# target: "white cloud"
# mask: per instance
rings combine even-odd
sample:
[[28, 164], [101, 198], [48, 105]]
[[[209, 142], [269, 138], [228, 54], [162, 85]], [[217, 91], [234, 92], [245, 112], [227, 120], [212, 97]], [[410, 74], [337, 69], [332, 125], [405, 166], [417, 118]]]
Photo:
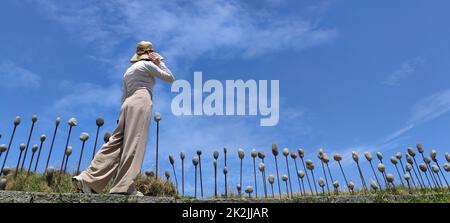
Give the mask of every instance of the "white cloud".
[[394, 140], [411, 130], [415, 127], [419, 125], [433, 120], [446, 114], [450, 111], [450, 89], [448, 89], [424, 98], [420, 100], [412, 106], [410, 114], [404, 126], [398, 130], [388, 135], [384, 140], [386, 142]]
[[443, 91], [436, 93], [428, 97], [422, 99], [415, 104], [412, 109], [412, 113], [408, 122], [412, 124], [417, 124], [430, 121], [439, 117], [449, 112], [450, 110], [450, 89], [448, 89]]
[[49, 107], [49, 111], [57, 111], [61, 114], [72, 114], [75, 110], [78, 115], [82, 115], [94, 117], [98, 116], [98, 110], [112, 108], [118, 109], [120, 105], [121, 89], [120, 85], [112, 85], [106, 86], [90, 83], [75, 83], [68, 81], [63, 81], [60, 85], [58, 90], [62, 96]]
[[[446, 89], [448, 90], [441, 91], [420, 100], [412, 106], [410, 114], [406, 122], [402, 127], [383, 138], [376, 143], [349, 147], [348, 149], [342, 150], [344, 154], [350, 155], [352, 150], [354, 150], [360, 153], [366, 150], [369, 151], [382, 151], [386, 149], [390, 149], [398, 147], [400, 139], [408, 132], [418, 126], [422, 124], [433, 120], [446, 114], [450, 111], [450, 89]], [[346, 164], [351, 164], [351, 160], [349, 161], [345, 161]]]
[[36, 88], [40, 87], [41, 79], [39, 75], [10, 61], [4, 61], [0, 63], [0, 81], [5, 87], [12, 88]]
[[396, 139], [404, 134], [414, 128], [414, 124], [409, 124], [404, 127], [400, 128], [399, 130], [395, 131], [384, 138], [383, 142], [388, 142], [393, 140]]
[[71, 1], [35, 0], [28, 0], [32, 3], [35, 4], [36, 8], [42, 12], [46, 17], [56, 22], [61, 24], [72, 34], [71, 38], [78, 41], [89, 45], [102, 52], [99, 53], [109, 53], [114, 52], [114, 48], [124, 36], [126, 32], [126, 27], [122, 27], [120, 13], [115, 10], [120, 10], [113, 1]]
[[408, 60], [402, 63], [400, 67], [388, 76], [386, 78], [382, 83], [388, 86], [393, 86], [398, 85], [400, 81], [407, 78], [415, 73], [418, 68], [419, 67], [425, 62], [421, 57], [417, 57], [410, 60]]
[[220, 0], [216, 1], [201, 0], [197, 1], [146, 1], [140, 0], [132, 1], [126, 0], [104, 1], [98, 1], [94, 4], [90, 1], [64, 2], [49, 0], [45, 1], [33, 1], [50, 18], [64, 25], [76, 38], [87, 44], [97, 47], [103, 52], [114, 52], [113, 48], [125, 43], [131, 49], [126, 52], [119, 52], [120, 55], [131, 54], [136, 40], [151, 39], [157, 48], [169, 59], [193, 60], [205, 55], [219, 57], [226, 56], [246, 58], [264, 55], [283, 50], [299, 50], [329, 42], [337, 36], [338, 32], [336, 28], [322, 28], [314, 21], [304, 19], [296, 15], [275, 16], [266, 11], [264, 12], [253, 9], [241, 2]]

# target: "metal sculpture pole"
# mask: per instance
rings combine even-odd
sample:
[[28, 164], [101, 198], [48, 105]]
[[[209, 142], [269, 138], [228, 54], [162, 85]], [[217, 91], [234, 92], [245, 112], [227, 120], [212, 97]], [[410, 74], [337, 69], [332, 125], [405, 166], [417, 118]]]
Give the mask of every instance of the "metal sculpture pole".
[[[288, 148], [284, 148], [283, 151], [283, 155], [285, 158], [286, 162], [286, 166], [288, 175], [288, 179], [289, 185], [290, 196], [293, 197], [293, 194], [291, 181], [290, 170], [288, 162], [289, 150]], [[288, 195], [289, 197], [289, 194]]]
[[441, 180], [439, 175], [439, 171], [440, 169], [435, 165], [434, 165], [430, 168], [432, 169], [432, 173], [434, 173], [435, 174], [437, 179], [439, 180], [438, 184], [440, 188], [443, 188], [444, 186]]
[[301, 180], [301, 183], [303, 191], [303, 195], [306, 195], [306, 192], [303, 177], [304, 179], [305, 173], [305, 172], [301, 170], [298, 170], [297, 173], [298, 178], [302, 179]]
[[[258, 166], [259, 171], [260, 170], [263, 182], [264, 188], [266, 188], [265, 170], [265, 165], [264, 163], [260, 163]], [[264, 191], [265, 197], [266, 198], [267, 198], [267, 194], [266, 190]]]
[[202, 167], [201, 156], [202, 152], [199, 148], [199, 150], [197, 150], [198, 160], [199, 161], [198, 164], [199, 168], [200, 184], [201, 197], [203, 197], [203, 187], [202, 172]]
[[252, 149], [251, 154], [252, 160], [253, 158], [253, 162], [254, 178], [255, 194], [256, 199], [258, 196], [257, 182], [256, 175], [256, 160], [255, 160], [258, 154], [256, 150], [257, 149]]
[[383, 161], [383, 156], [381, 152], [377, 152], [376, 155], [380, 162], [380, 163], [384, 164]]
[[370, 152], [365, 152], [364, 154], [366, 159], [369, 163], [371, 168], [376, 180], [378, 186], [381, 187], [381, 185], [376, 172], [373, 166], [372, 161], [373, 158]]
[[283, 174], [282, 179], [285, 183], [287, 195], [288, 199], [289, 197], [289, 188], [287, 180], [288, 182], [288, 176], [284, 175]]
[[79, 175], [80, 174], [79, 169], [80, 171], [80, 166], [84, 151], [85, 144], [86, 142], [89, 138], [89, 134], [84, 132], [82, 134], [81, 132], [79, 139], [80, 137], [80, 141], [82, 141], [82, 146], [79, 159], [76, 172], [76, 175]]
[[299, 190], [301, 195], [304, 195], [304, 188], [302, 188], [302, 184], [300, 182], [300, 178], [298, 174], [299, 170], [297, 164], [297, 159], [296, 161], [297, 155], [297, 154], [294, 150], [290, 155], [293, 160], [295, 167], [297, 175], [297, 178], [299, 186]]
[[417, 168], [419, 177], [421, 178], [419, 179], [418, 177], [418, 179], [421, 183], [421, 185], [425, 186], [425, 182], [424, 181], [417, 162], [415, 158], [416, 154], [411, 146], [407, 150], [410, 157], [412, 157], [414, 161], [415, 167]]
[[[412, 171], [413, 167], [411, 164], [407, 163], [405, 167], [405, 170], [410, 176], [412, 184], [413, 182], [414, 188], [418, 188], [414, 180], [414, 179], [411, 174], [411, 169]], [[420, 188], [422, 188], [421, 184], [420, 186], [420, 181], [419, 184]], [[416, 176], [417, 178], [417, 175]]]
[[199, 160], [198, 157], [194, 157], [192, 161], [193, 164], [195, 168], [195, 190], [194, 197], [197, 198], [197, 165], [199, 164]]
[[382, 173], [382, 175], [386, 185], [386, 189], [389, 189], [389, 185], [387, 179], [385, 171], [385, 167], [384, 164], [380, 163], [379, 163], [377, 167], [380, 173]]
[[[265, 153], [261, 151], [259, 152], [258, 153], [258, 158], [262, 160], [260, 161], [264, 164]], [[264, 180], [263, 187], [265, 196], [267, 197], [267, 188], [266, 183]], [[261, 174], [263, 174], [263, 178], [266, 179], [266, 175], [265, 171]]]
[[273, 175], [269, 175], [268, 178], [269, 184], [271, 185], [272, 197], [273, 199], [274, 197], [274, 190], [273, 186], [274, 182], [274, 176]]
[[45, 169], [44, 170], [46, 175], [47, 173], [47, 171], [49, 163], [53, 149], [54, 144], [55, 140], [55, 139], [57, 132], [61, 119], [60, 117], [57, 117], [55, 123], [55, 127], [50, 148], [49, 151], [46, 163]]
[[386, 175], [386, 179], [388, 183], [392, 186], [393, 190], [397, 189], [395, 187], [394, 181], [394, 177], [391, 173], [387, 173]]
[[66, 156], [66, 158], [64, 167], [63, 174], [65, 174], [66, 173], [68, 164], [69, 158], [72, 153], [72, 147], [70, 146], [68, 146], [65, 152]]
[[214, 177], [215, 191], [214, 189], [215, 193], [215, 197], [218, 197], [218, 193], [217, 176], [217, 169], [219, 153], [216, 149], [213, 153], [214, 163], [213, 162], [214, 168]]
[[410, 181], [411, 177], [409, 173], [405, 173], [404, 175], [404, 179], [406, 180], [409, 192], [411, 193], [411, 188]]
[[[437, 181], [434, 177], [432, 173], [431, 166], [428, 164], [432, 161], [429, 158], [425, 157], [423, 153], [424, 153], [424, 148], [422, 144], [417, 144], [416, 146], [418, 150], [421, 155], [422, 158], [425, 163], [427, 168], [427, 172], [430, 173], [431, 177], [431, 179], [434, 185], [436, 186], [436, 182], [434, 181]], [[426, 176], [426, 173], [425, 174]]]
[[178, 182], [176, 173], [175, 169], [174, 164], [175, 161], [173, 156], [171, 155], [173, 154], [169, 154], [169, 161], [172, 167], [175, 180], [176, 186], [176, 193], [178, 194], [179, 189], [178, 188]]
[[226, 166], [223, 168], [224, 178], [224, 183], [225, 181], [224, 186], [225, 187], [224, 190], [225, 188], [224, 192], [224, 196], [227, 197], [227, 189], [228, 191], [227, 184], [227, 176], [228, 170]]
[[[0, 159], [3, 154], [7, 149], [7, 148], [6, 144], [1, 144], [0, 147]], [[1, 176], [1, 171], [0, 174]]]
[[424, 174], [427, 180], [428, 184], [430, 188], [433, 188], [433, 185], [432, 185], [430, 180], [427, 174], [427, 170], [428, 170], [426, 165], [425, 163], [421, 163], [420, 165], [419, 163], [419, 168], [423, 173], [424, 171]]
[[331, 173], [331, 171], [328, 164], [329, 163], [329, 159], [326, 153], [324, 153], [322, 159], [328, 171], [329, 176], [332, 184], [336, 183], [335, 182], [335, 181]]
[[313, 191], [312, 188], [308, 174], [309, 173], [305, 170], [307, 169], [305, 165], [304, 158], [304, 152], [302, 148], [299, 148], [298, 151], [299, 156], [302, 162], [302, 164], [304, 168], [307, 180], [310, 190], [311, 195], [313, 195]]
[[432, 149], [434, 150], [431, 150], [430, 155], [431, 158], [435, 163], [439, 170], [438, 172], [440, 172], [448, 188], [450, 188], [450, 186], [442, 171], [437, 159], [437, 154], [436, 150]]
[[398, 169], [397, 165], [398, 161], [396, 158], [397, 157], [391, 157], [390, 159], [391, 163], [395, 166], [396, 172], [397, 172], [401, 182], [402, 186], [405, 187], [404, 183], [402, 179], [402, 177], [399, 170]]
[[161, 120], [161, 114], [157, 112], [156, 112], [154, 116], [154, 120], [155, 120], [157, 126], [156, 139], [156, 153], [155, 160], [156, 158], [155, 165], [155, 169], [156, 179], [158, 179], [158, 159], [159, 141], [159, 123]]
[[38, 148], [39, 148], [37, 144], [36, 144], [32, 146], [32, 156], [27, 170], [27, 174], [26, 176], [28, 177], [32, 164], [32, 163], [34, 159], [35, 153], [37, 152]]
[[25, 144], [21, 143], [19, 149], [20, 149], [20, 153], [17, 163], [14, 175], [14, 178], [15, 180], [19, 171], [19, 166], [23, 152], [25, 149]]
[[318, 159], [320, 160], [323, 172], [323, 173], [325, 180], [326, 181], [324, 181], [327, 188], [327, 191], [330, 196], [331, 194], [330, 195], [330, 190], [329, 186], [326, 172], [324, 163], [323, 159], [324, 153], [322, 148], [320, 148], [318, 154]]
[[274, 157], [275, 161], [277, 177], [277, 180], [279, 193], [280, 199], [281, 197], [281, 191], [280, 180], [278, 168], [277, 157], [279, 153], [278, 148], [279, 147], [275, 144], [272, 144], [272, 153]]
[[[421, 189], [425, 188], [424, 187], [424, 186], [420, 180], [420, 178], [419, 178], [417, 173], [413, 165], [414, 165], [414, 163], [411, 156], [408, 153], [406, 156], [407, 166], [406, 164], [405, 168], [409, 173], [408, 168], [409, 165], [410, 169], [412, 169], [414, 174]], [[419, 171], [421, 170], [416, 170]]]
[[216, 198], [218, 197], [217, 190], [217, 160], [215, 159], [213, 160], [214, 172], [214, 197]]
[[97, 144], [99, 132], [102, 125], [103, 127], [104, 123], [104, 119], [102, 117], [98, 117], [96, 120], [97, 129], [96, 134], [95, 140], [94, 143], [93, 151], [92, 155], [92, 159], [94, 159], [94, 158], [96, 151]]
[[180, 157], [182, 165], [182, 194], [184, 197], [184, 164], [185, 154], [182, 152], [180, 152]]
[[42, 149], [44, 143], [46, 139], [46, 134], [45, 136], [44, 134], [40, 136], [40, 144], [38, 154], [36, 161], [35, 167], [34, 168], [34, 172], [38, 171], [37, 170], [37, 169], [39, 162]]
[[34, 115], [32, 117], [32, 124], [29, 134], [25, 150], [24, 155], [21, 166], [21, 171], [23, 171], [24, 167], [24, 165], [26, 158], [30, 142], [34, 127], [36, 120], [37, 122], [37, 117], [38, 116]]
[[[245, 156], [245, 153], [243, 149], [239, 148], [238, 151], [238, 156], [240, 160], [240, 184], [239, 184], [242, 188], [242, 172], [243, 164], [243, 160]], [[241, 196], [242, 195], [240, 191], [239, 192], [239, 196]]]
[[355, 162], [357, 165], [358, 170], [364, 190], [365, 193], [367, 193], [367, 188], [363, 174], [359, 164], [359, 158], [358, 154], [354, 151], [352, 153], [352, 157]]
[[77, 120], [74, 118], [70, 118], [68, 122], [69, 128], [68, 135], [66, 141], [65, 147], [62, 160], [60, 169], [60, 173], [58, 183], [61, 178], [62, 173], [65, 172], [64, 167], [64, 163], [66, 158], [67, 150], [69, 145], [70, 135], [71, 137], [72, 128], [77, 125]]
[[227, 166], [227, 148], [224, 147], [223, 149], [224, 155], [224, 166], [223, 170], [224, 176], [225, 186], [225, 190], [224, 192], [226, 198], [227, 196], [227, 189], [228, 191], [227, 184], [227, 175], [228, 171]]
[[401, 152], [397, 152], [395, 155], [395, 156], [400, 163], [401, 169], [404, 175], [405, 174], [406, 174], [405, 170], [405, 166], [403, 165], [402, 158], [402, 154]]
[[437, 178], [433, 175], [433, 173], [430, 163], [431, 163], [431, 159], [428, 157], [423, 157], [423, 160], [426, 165], [429, 174], [435, 187], [440, 188]]
[[227, 166], [227, 148], [224, 147], [223, 149], [224, 155], [224, 166]]
[[349, 191], [350, 193], [350, 188], [348, 188], [349, 183], [346, 176], [344, 171], [340, 162], [342, 160], [342, 156], [340, 154], [336, 153], [333, 157], [333, 158], [337, 163], [338, 161], [338, 164], [340, 168], [342, 174], [346, 184]]
[[313, 179], [314, 186], [316, 193], [316, 195], [318, 195], [318, 191], [317, 189], [316, 182], [314, 174], [314, 169], [315, 167], [313, 161], [309, 160], [307, 160], [306, 163], [306, 169], [310, 170], [312, 177], [312, 181]]
[[10, 149], [15, 133], [17, 127], [20, 123], [20, 116], [16, 116], [14, 122], [14, 126], [12, 134], [9, 141], [5, 156], [1, 169], [0, 174], [3, 174], [3, 172], [9, 153]]

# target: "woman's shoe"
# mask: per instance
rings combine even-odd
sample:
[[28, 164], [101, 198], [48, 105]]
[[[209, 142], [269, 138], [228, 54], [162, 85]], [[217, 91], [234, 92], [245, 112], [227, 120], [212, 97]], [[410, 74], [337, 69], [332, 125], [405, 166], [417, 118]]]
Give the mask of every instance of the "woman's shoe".
[[77, 184], [78, 189], [83, 193], [88, 194], [94, 193], [94, 192], [84, 181], [80, 176], [74, 176], [72, 179], [72, 181], [76, 182]]
[[142, 197], [145, 195], [141, 192], [136, 190], [137, 191], [130, 192], [132, 193], [127, 193], [127, 195], [132, 196]]
[[115, 195], [119, 195], [134, 196], [142, 197], [145, 195], [141, 192], [136, 190], [135, 191], [123, 193], [109, 193]]
[[135, 196], [142, 197], [145, 195], [143, 193], [139, 191], [135, 191], [133, 194], [130, 195]]

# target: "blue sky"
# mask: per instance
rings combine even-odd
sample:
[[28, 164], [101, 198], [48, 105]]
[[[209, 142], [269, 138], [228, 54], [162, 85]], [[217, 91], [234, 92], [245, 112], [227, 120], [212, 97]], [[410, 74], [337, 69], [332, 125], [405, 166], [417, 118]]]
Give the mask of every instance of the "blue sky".
[[[193, 192], [193, 169], [190, 161], [199, 147], [205, 154], [204, 172], [205, 188], [208, 194], [213, 193], [212, 151], [226, 147], [230, 150], [230, 186], [238, 181], [237, 148], [242, 146], [247, 152], [244, 185], [253, 185], [249, 153], [252, 148], [264, 151], [269, 155], [272, 142], [291, 149], [304, 148], [308, 158], [317, 161], [316, 153], [322, 146], [330, 156], [337, 151], [345, 156], [344, 166], [354, 182], [359, 183], [350, 155], [351, 151], [382, 151], [386, 158], [417, 143], [423, 143], [426, 149], [436, 148], [442, 161], [449, 144], [448, 129], [450, 122], [450, 42], [450, 32], [444, 28], [450, 27], [449, 1], [373, 1], [292, 1], [282, 0], [248, 1], [160, 1], [63, 1], [39, 0], [17, 1], [8, 0], [0, 2], [0, 82], [2, 86], [0, 121], [1, 143], [7, 144], [13, 127], [12, 122], [16, 114], [22, 117], [7, 165], [14, 166], [17, 160], [19, 143], [26, 143], [33, 113], [39, 116], [31, 144], [38, 143], [40, 133], [51, 137], [55, 116], [61, 116], [63, 123], [59, 131], [51, 164], [59, 167], [67, 131], [67, 120], [75, 116], [80, 124], [75, 128], [70, 144], [75, 148], [69, 167], [74, 170], [79, 154], [80, 142], [77, 138], [82, 131], [91, 134], [84, 157], [89, 157], [92, 150], [96, 116], [102, 116], [107, 121], [101, 132], [112, 131], [119, 112], [122, 77], [138, 40], [151, 40], [177, 78], [192, 81], [194, 71], [202, 71], [204, 79], [232, 80], [237, 79], [280, 80], [280, 122], [275, 127], [259, 127], [259, 117], [221, 117], [175, 116], [170, 113], [170, 102], [176, 94], [170, 92], [170, 85], [158, 81], [155, 91], [154, 110], [162, 113], [160, 150], [161, 170], [169, 169], [166, 156], [184, 151], [187, 155], [188, 192]], [[154, 168], [155, 126], [152, 122], [143, 169]], [[273, 157], [268, 155], [268, 173], [273, 173]], [[343, 184], [339, 171], [333, 163], [332, 167], [336, 178]], [[48, 151], [50, 139], [44, 147], [44, 158]], [[82, 164], [85, 168], [90, 160], [84, 159]], [[370, 173], [365, 161], [362, 166]], [[388, 171], [393, 172], [393, 167], [389, 164]], [[178, 159], [175, 167], [180, 170]]]

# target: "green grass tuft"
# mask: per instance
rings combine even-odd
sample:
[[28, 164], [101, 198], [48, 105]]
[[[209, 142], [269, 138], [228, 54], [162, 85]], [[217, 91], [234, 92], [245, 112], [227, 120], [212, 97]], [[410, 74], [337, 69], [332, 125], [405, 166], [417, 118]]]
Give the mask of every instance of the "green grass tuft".
[[43, 192], [66, 193], [70, 193], [77, 192], [76, 184], [75, 186], [71, 180], [72, 175], [68, 174], [61, 175], [61, 177], [59, 180], [59, 174], [55, 173], [53, 177], [50, 178], [43, 174], [39, 174], [31, 173], [27, 176], [26, 172], [19, 172], [14, 180], [14, 172], [11, 172], [7, 177], [7, 183], [6, 190], [22, 191], [31, 192]]
[[[76, 184], [72, 182], [73, 173], [64, 174], [60, 176], [58, 171], [55, 172], [52, 177], [42, 174], [31, 173], [27, 176], [26, 172], [19, 172], [14, 179], [14, 170], [6, 176], [7, 181], [6, 190], [13, 191], [38, 192], [57, 193], [74, 193], [78, 192]], [[157, 180], [153, 177], [148, 177], [141, 175], [139, 175], [136, 180], [136, 188], [145, 195], [150, 196], [176, 196], [176, 191], [175, 187], [172, 183], [162, 179], [161, 178]], [[112, 182], [103, 190], [102, 194], [107, 194], [112, 184]]]
[[149, 177], [142, 175], [138, 175], [138, 176], [135, 182], [136, 182], [136, 188], [145, 195], [150, 196], [175, 196], [176, 194], [176, 189], [173, 183], [169, 182], [171, 181], [163, 180], [162, 178], [156, 179], [157, 178], [151, 176]]

